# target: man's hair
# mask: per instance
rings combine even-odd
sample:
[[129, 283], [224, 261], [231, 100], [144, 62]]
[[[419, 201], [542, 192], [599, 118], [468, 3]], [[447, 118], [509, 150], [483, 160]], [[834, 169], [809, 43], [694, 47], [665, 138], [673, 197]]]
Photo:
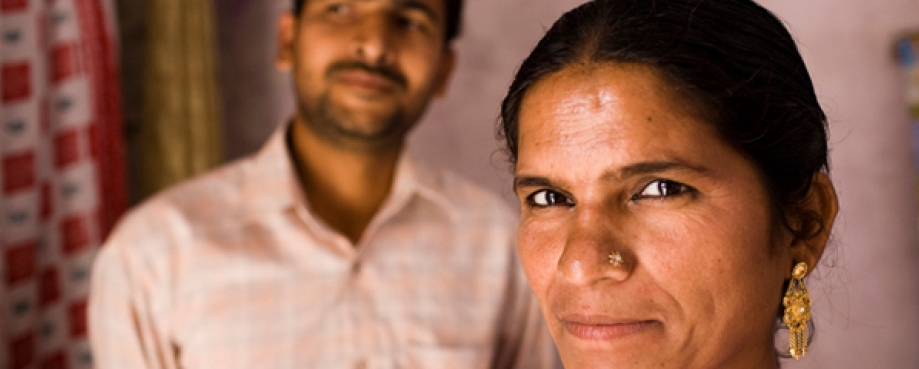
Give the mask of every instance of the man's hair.
[[[448, 44], [457, 38], [461, 34], [462, 26], [462, 16], [464, 0], [443, 0], [444, 2], [446, 12], [445, 27], [445, 41]], [[306, 1], [307, 0], [293, 0], [293, 13], [299, 16]]]

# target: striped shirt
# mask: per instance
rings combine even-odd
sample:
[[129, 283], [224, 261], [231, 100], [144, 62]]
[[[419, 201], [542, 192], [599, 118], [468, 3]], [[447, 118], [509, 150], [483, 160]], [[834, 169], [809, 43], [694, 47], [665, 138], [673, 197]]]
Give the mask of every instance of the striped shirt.
[[502, 200], [446, 171], [434, 171], [404, 154], [399, 161], [392, 191], [356, 246], [312, 214], [297, 179], [285, 140], [285, 129], [278, 130], [259, 153], [165, 191], [128, 214], [107, 241], [94, 264], [89, 307], [90, 337], [97, 369], [156, 368], [548, 368], [557, 366], [555, 350], [514, 253], [515, 217]]

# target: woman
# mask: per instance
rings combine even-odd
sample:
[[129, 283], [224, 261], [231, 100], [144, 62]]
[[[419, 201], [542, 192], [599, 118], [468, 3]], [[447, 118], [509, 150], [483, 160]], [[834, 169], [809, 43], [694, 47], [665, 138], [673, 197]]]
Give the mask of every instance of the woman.
[[826, 118], [817, 101], [809, 75], [790, 35], [776, 17], [755, 3], [745, 0], [596, 0], [566, 13], [554, 24], [520, 68], [502, 105], [502, 130], [515, 167], [515, 189], [522, 208], [518, 250], [566, 368], [777, 368], [776, 327], [788, 325], [790, 342], [779, 351], [798, 358], [806, 353], [810, 302], [802, 278], [819, 262], [837, 211], [837, 198], [827, 174]]

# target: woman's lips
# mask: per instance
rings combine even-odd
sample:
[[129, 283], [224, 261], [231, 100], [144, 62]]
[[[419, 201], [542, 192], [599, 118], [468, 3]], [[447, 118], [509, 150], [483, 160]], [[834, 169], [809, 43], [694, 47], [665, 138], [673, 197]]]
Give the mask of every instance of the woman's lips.
[[560, 319], [566, 331], [579, 339], [588, 340], [610, 340], [624, 337], [645, 331], [660, 323], [654, 320], [628, 319], [623, 319], [599, 315], [585, 315], [577, 314], [561, 317]]

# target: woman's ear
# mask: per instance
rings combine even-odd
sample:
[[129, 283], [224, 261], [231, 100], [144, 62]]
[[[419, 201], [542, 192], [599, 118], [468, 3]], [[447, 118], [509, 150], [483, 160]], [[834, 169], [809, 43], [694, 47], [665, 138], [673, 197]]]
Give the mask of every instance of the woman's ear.
[[278, 47], [276, 59], [276, 66], [279, 71], [287, 71], [291, 69], [293, 65], [293, 59], [295, 54], [293, 50], [297, 24], [296, 17], [292, 12], [286, 12], [278, 18], [277, 31], [277, 43]]
[[[816, 173], [813, 177], [810, 189], [804, 207], [805, 214], [810, 214], [816, 218], [812, 220], [821, 222], [815, 225], [815, 231], [807, 238], [794, 238], [791, 244], [794, 263], [803, 262], [807, 263], [810, 270], [813, 270], [820, 259], [826, 247], [838, 210], [838, 199], [833, 185], [826, 173]], [[807, 221], [796, 224], [805, 228], [809, 225]]]

